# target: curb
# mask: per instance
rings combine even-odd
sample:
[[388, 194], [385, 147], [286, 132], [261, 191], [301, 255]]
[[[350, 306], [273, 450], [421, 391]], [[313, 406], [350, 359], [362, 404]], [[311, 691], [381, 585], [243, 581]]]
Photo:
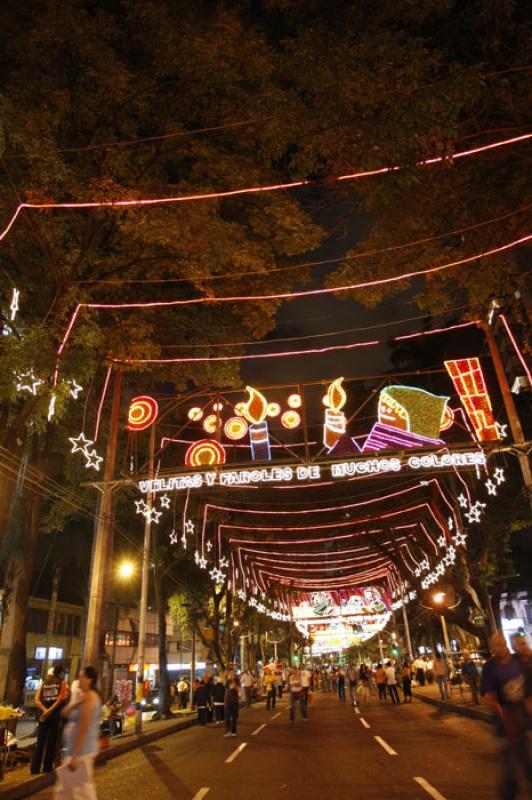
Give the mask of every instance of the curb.
[[[132, 750], [167, 736], [189, 728], [197, 724], [197, 718], [182, 720], [162, 729], [144, 733], [139, 736], [133, 735], [128, 739], [113, 745], [107, 749], [99, 752], [96, 758], [96, 765], [99, 766]], [[3, 800], [20, 800], [52, 786], [55, 781], [54, 772], [38, 775], [16, 786], [5, 789], [0, 781], [0, 793]]]
[[419, 693], [412, 691], [412, 696], [424, 702], [437, 707], [443, 710], [448, 711], [463, 716], [482, 721], [491, 725], [491, 719], [489, 715], [477, 709], [458, 705], [435, 699]]

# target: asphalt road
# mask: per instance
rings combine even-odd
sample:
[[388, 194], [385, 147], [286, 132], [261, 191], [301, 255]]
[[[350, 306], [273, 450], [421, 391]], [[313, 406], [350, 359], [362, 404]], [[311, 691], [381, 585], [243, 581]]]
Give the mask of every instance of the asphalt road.
[[[317, 694], [311, 704], [308, 723], [297, 717], [294, 725], [289, 722], [286, 700], [279, 704], [274, 712], [267, 713], [263, 703], [241, 713], [237, 738], [224, 738], [219, 726], [196, 727], [160, 740], [109, 762], [96, 770], [98, 800], [134, 800], [148, 798], [160, 800], [269, 800], [273, 797], [302, 800], [389, 800], [397, 798], [408, 800], [471, 800], [495, 798], [495, 745], [490, 727], [486, 724], [444, 712], [420, 702], [398, 706], [379, 706], [375, 698], [357, 713], [350, 703], [340, 704], [333, 695]], [[53, 793], [49, 789], [35, 796], [40, 800], [49, 800]]]

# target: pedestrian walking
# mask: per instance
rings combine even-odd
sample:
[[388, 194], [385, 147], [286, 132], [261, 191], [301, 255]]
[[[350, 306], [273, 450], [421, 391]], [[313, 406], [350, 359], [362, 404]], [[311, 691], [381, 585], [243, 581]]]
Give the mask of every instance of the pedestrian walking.
[[193, 703], [193, 707], [198, 711], [198, 720], [200, 725], [205, 726], [208, 719], [208, 714], [210, 707], [210, 703], [211, 697], [209, 687], [204, 679], [199, 685], [194, 692]]
[[300, 677], [299, 671], [295, 669], [291, 671], [289, 678], [289, 688], [291, 701], [290, 712], [290, 720], [293, 724], [295, 720], [295, 707], [298, 703], [303, 720], [307, 720], [307, 709]]
[[345, 692], [345, 678], [346, 680], [345, 672], [343, 668], [339, 668], [337, 675], [337, 684], [338, 698], [340, 702], [345, 702], [346, 697]]
[[234, 676], [230, 682], [225, 694], [225, 714], [226, 730], [225, 737], [237, 736], [237, 729], [240, 701], [240, 692], [241, 686], [238, 677]]
[[386, 702], [386, 673], [385, 669], [381, 663], [378, 663], [375, 678], [377, 686], [378, 692], [379, 703]]
[[397, 688], [397, 684], [396, 669], [394, 664], [390, 661], [388, 661], [385, 669], [386, 683], [388, 690], [390, 696], [393, 704], [400, 704], [400, 701]]
[[401, 670], [401, 679], [404, 698], [403, 703], [412, 702], [411, 681], [411, 669], [409, 661], [405, 661]]
[[461, 673], [464, 681], [470, 688], [472, 696], [472, 700], [475, 704], [479, 704], [478, 688], [479, 680], [479, 675], [476, 664], [471, 659], [469, 653], [464, 653], [464, 659], [461, 668]]
[[[81, 695], [79, 700], [64, 707], [61, 714], [68, 720], [64, 730], [65, 762], [57, 771], [57, 779], [54, 789], [54, 798], [62, 800], [96, 800], [97, 796], [93, 777], [95, 760], [99, 747], [99, 726], [102, 707], [102, 700], [97, 688], [97, 672], [93, 667], [87, 666], [81, 672], [79, 682]], [[78, 773], [73, 779], [72, 773]], [[75, 786], [69, 787], [72, 782]]]
[[357, 704], [356, 693], [359, 676], [358, 670], [353, 662], [351, 662], [348, 667], [346, 672], [346, 676], [348, 683], [351, 702], [355, 705]]
[[309, 693], [311, 689], [312, 681], [312, 674], [305, 665], [300, 672], [301, 687], [303, 692], [304, 700], [307, 712], [308, 714], [309, 697]]
[[361, 664], [359, 670], [359, 681], [358, 692], [360, 696], [362, 702], [368, 703], [370, 698], [370, 671], [369, 667], [365, 664]]
[[526, 680], [530, 674], [521, 660], [511, 655], [503, 633], [499, 631], [493, 635], [490, 641], [492, 656], [484, 665], [481, 678], [481, 692], [493, 713], [497, 740], [500, 771], [498, 790], [500, 800], [516, 800], [520, 786], [530, 794], [532, 789], [532, 770], [529, 739], [530, 721], [530, 706], [532, 699], [530, 681]]
[[413, 665], [415, 670], [415, 675], [417, 683], [421, 687], [425, 686], [426, 678], [425, 670], [426, 668], [424, 660], [419, 656], [415, 660]]
[[225, 719], [225, 700], [226, 688], [221, 678], [215, 677], [214, 680], [212, 696], [212, 700], [214, 712], [214, 718], [215, 724], [221, 724]]
[[435, 680], [439, 688], [441, 701], [447, 701], [448, 697], [448, 688], [449, 672], [446, 660], [440, 653], [437, 653], [434, 662], [434, 674]]
[[253, 677], [250, 671], [246, 670], [242, 675], [241, 680], [241, 684], [244, 690], [245, 696], [245, 705], [248, 709], [251, 705], [253, 685]]
[[182, 677], [177, 684], [177, 693], [179, 701], [179, 708], [184, 711], [187, 708], [189, 696], [189, 689], [187, 681]]
[[267, 670], [264, 675], [264, 683], [266, 691], [266, 707], [268, 711], [271, 709], [275, 709], [276, 703], [276, 676], [273, 671]]
[[31, 765], [31, 774], [37, 774], [42, 772], [51, 772], [58, 752], [59, 738], [62, 722], [60, 712], [67, 699], [67, 687], [64, 678], [64, 670], [61, 665], [57, 665], [49, 671], [47, 677], [39, 687], [35, 696], [35, 703], [41, 714], [38, 724], [37, 735], [37, 742]]

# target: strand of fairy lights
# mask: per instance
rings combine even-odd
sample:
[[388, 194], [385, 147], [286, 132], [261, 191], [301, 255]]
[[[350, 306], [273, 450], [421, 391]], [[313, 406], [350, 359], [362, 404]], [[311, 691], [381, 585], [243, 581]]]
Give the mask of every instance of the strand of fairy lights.
[[[50, 210], [55, 209], [72, 210], [95, 209], [125, 209], [210, 200], [287, 190], [312, 185], [318, 182], [308, 179], [302, 179], [295, 181], [255, 186], [236, 189], [153, 198], [148, 198], [38, 203], [25, 202], [18, 205], [8, 223], [0, 234], [0, 242], [7, 236], [23, 210]], [[447, 163], [514, 144], [527, 141], [532, 138], [532, 133], [526, 133], [519, 136], [501, 140], [453, 154], [420, 160], [415, 163], [416, 167], [430, 166], [441, 163]], [[344, 182], [404, 171], [405, 167], [396, 165], [357, 172], [329, 178], [327, 182]]]
[[[292, 299], [300, 297], [325, 295], [337, 292], [354, 291], [360, 289], [383, 285], [387, 285], [424, 275], [433, 274], [459, 266], [471, 263], [516, 247], [532, 239], [532, 234], [528, 234], [520, 238], [494, 248], [454, 261], [394, 276], [335, 287], [327, 287], [318, 289], [274, 294], [255, 295], [207, 296], [195, 298], [163, 301], [151, 301], [120, 303], [80, 303], [75, 308], [57, 352], [58, 356], [62, 355], [80, 311], [84, 309], [102, 310], [145, 309], [166, 308], [211, 303], [222, 303], [276, 301]], [[163, 363], [170, 363], [169, 359]]]
[[[416, 338], [423, 336], [439, 334], [478, 325], [481, 320], [474, 320], [445, 327], [398, 336], [385, 340], [372, 340], [347, 344], [332, 345], [304, 350], [297, 350], [251, 354], [214, 356], [184, 357], [144, 359], [113, 359], [113, 363], [144, 364], [187, 363], [227, 361], [241, 361], [271, 358], [276, 358], [320, 354], [336, 351], [342, 351], [385, 344], [390, 342]], [[202, 344], [201, 347], [209, 347]]]

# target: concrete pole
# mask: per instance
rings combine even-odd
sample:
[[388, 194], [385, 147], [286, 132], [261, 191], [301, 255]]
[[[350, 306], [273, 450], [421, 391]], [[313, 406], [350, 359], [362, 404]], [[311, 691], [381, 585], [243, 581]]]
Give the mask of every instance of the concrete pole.
[[[139, 616], [139, 631], [136, 700], [135, 727], [135, 733], [140, 734], [142, 730], [142, 709], [141, 702], [143, 698], [144, 673], [146, 640], [147, 605], [148, 601], [151, 536], [151, 513], [153, 506], [153, 492], [147, 492], [144, 532], [144, 542], [142, 556], [140, 609]], [[153, 480], [154, 472], [155, 425], [151, 425], [150, 434], [149, 459], [149, 479]]]
[[413, 656], [412, 646], [410, 632], [408, 617], [405, 603], [403, 597], [403, 603], [402, 608], [403, 618], [405, 630], [407, 645], [407, 650], [409, 655], [409, 659], [412, 660]]
[[[83, 652], [83, 664], [98, 667], [104, 655], [105, 607], [107, 592], [112, 580], [112, 570], [111, 561], [113, 530], [112, 524], [113, 506], [113, 489], [105, 484], [98, 499], [91, 562], [90, 589], [86, 631]], [[104, 483], [111, 482], [114, 477], [117, 445], [119, 430], [121, 391], [121, 372], [117, 368], [114, 372], [114, 383], [110, 424], [103, 479]]]
[[451, 652], [450, 643], [448, 635], [448, 631], [446, 621], [444, 616], [440, 614], [440, 618], [442, 627], [444, 643], [445, 653], [448, 656]]
[[196, 648], [195, 627], [193, 621], [192, 630], [192, 639], [191, 654], [190, 677], [190, 708], [192, 709], [193, 704], [194, 692], [194, 687], [196, 668]]
[[[491, 328], [487, 322], [481, 322], [480, 325], [486, 337], [501, 393], [513, 438], [515, 444], [522, 444], [526, 441], [521, 424], [510, 388], [497, 343], [494, 336]], [[519, 453], [518, 458], [524, 484], [529, 500], [532, 505], [532, 470], [528, 456], [524, 453]]]

